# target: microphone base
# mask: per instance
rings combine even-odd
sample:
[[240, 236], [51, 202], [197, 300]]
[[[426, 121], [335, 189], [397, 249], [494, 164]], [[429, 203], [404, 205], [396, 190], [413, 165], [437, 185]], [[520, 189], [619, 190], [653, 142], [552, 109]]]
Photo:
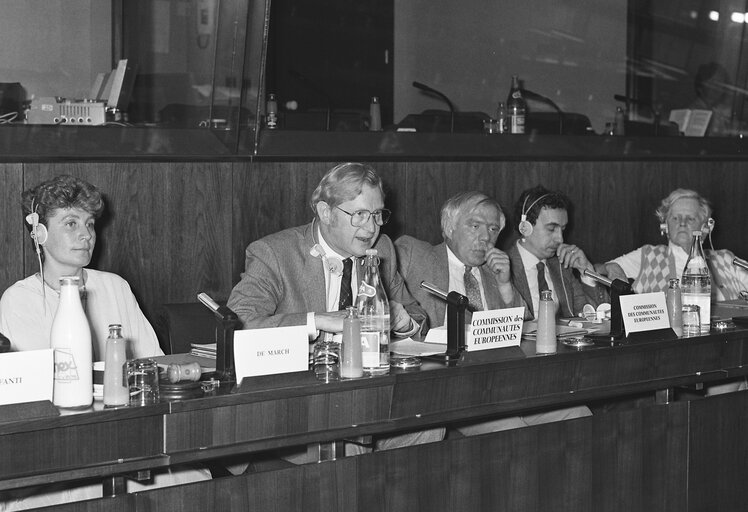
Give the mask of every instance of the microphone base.
[[424, 356], [422, 358], [432, 361], [437, 362], [451, 366], [455, 365], [459, 361], [461, 357], [461, 353], [457, 352], [459, 353], [453, 354], [449, 353], [435, 354]]

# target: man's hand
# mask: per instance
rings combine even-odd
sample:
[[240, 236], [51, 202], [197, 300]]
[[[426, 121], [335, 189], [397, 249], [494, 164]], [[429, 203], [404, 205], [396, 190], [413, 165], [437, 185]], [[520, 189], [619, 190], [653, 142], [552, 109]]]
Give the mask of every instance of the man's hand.
[[390, 316], [391, 330], [393, 331], [402, 333], [410, 331], [412, 326], [411, 317], [400, 303], [395, 301], [389, 301], [390, 311]]
[[595, 271], [594, 267], [589, 261], [583, 251], [575, 245], [561, 244], [556, 251], [559, 260], [564, 268], [574, 268], [582, 272], [585, 270]]
[[508, 255], [504, 252], [494, 247], [492, 247], [486, 251], [486, 264], [489, 269], [497, 275], [498, 282], [504, 284], [509, 283], [511, 279], [510, 266], [510, 260]]
[[343, 320], [347, 312], [344, 310], [331, 312], [315, 313], [314, 317], [316, 329], [322, 331], [333, 333], [341, 333], [343, 329]]

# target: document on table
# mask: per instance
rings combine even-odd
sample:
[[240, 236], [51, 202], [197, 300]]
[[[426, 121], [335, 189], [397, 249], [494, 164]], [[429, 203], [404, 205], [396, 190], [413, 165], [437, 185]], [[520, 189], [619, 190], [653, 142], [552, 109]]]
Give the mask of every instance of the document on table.
[[389, 346], [391, 352], [402, 355], [417, 356], [425, 356], [445, 353], [445, 347], [439, 344], [422, 342], [414, 340], [411, 337], [397, 341], [391, 342]]

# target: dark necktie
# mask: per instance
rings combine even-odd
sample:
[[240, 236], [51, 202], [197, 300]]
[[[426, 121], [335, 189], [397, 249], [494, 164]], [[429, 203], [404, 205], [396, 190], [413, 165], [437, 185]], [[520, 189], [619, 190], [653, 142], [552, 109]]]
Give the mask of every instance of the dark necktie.
[[352, 258], [346, 258], [343, 262], [343, 272], [340, 285], [339, 304], [338, 310], [345, 310], [347, 307], [352, 306], [352, 291], [351, 287], [352, 265]]
[[465, 265], [465, 272], [463, 277], [466, 295], [469, 301], [470, 306], [473, 311], [479, 311], [483, 310], [480, 290], [478, 282], [476, 278], [471, 271], [471, 267]]
[[539, 293], [545, 290], [549, 290], [550, 289], [546, 280], [545, 273], [545, 265], [541, 260], [536, 266], [537, 270], [538, 288]]

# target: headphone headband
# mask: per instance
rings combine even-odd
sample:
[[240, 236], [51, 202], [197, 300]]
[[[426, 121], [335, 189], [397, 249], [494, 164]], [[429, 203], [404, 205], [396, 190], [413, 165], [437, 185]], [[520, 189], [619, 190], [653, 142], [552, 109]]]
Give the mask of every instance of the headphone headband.
[[524, 199], [523, 206], [521, 216], [521, 221], [526, 221], [527, 213], [542, 199], [551, 195], [551, 193], [545, 193], [539, 197], [532, 202], [529, 207], [525, 208], [526, 206], [529, 195]]

